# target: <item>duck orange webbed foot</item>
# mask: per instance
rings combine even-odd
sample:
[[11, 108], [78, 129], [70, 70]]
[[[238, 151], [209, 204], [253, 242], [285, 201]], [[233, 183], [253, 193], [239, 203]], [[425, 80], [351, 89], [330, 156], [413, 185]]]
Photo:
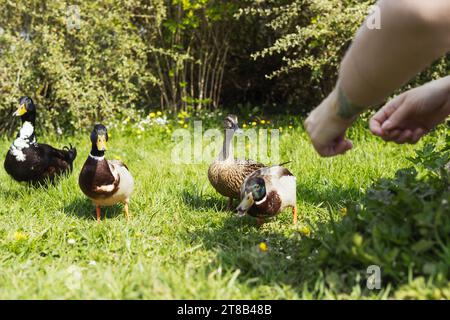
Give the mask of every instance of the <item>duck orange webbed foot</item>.
[[298, 217], [297, 206], [295, 206], [292, 208], [293, 220], [293, 224], [296, 225], [297, 225], [298, 221]]
[[127, 221], [130, 220], [129, 207], [128, 203], [126, 202], [124, 205], [124, 211], [125, 217]]
[[97, 222], [100, 222], [101, 218], [101, 208], [100, 206], [96, 206], [96, 212]]

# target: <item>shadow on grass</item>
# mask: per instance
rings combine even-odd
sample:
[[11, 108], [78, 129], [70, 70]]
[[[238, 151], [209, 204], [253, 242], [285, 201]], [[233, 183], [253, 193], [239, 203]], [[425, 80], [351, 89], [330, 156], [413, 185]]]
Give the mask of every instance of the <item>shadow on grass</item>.
[[1, 192], [3, 197], [7, 199], [13, 199], [11, 200], [19, 199], [22, 195], [22, 194], [19, 190], [15, 189], [12, 190], [8, 189], [3, 189]]
[[[191, 187], [189, 188], [185, 188], [182, 192], [182, 199], [185, 205], [189, 207], [194, 210], [213, 210], [227, 212], [231, 212], [227, 208], [227, 199], [217, 194], [217, 198], [209, 195], [205, 196], [202, 192], [192, 191], [196, 189]], [[236, 201], [236, 206], [238, 205]]]
[[325, 203], [332, 207], [337, 205], [351, 201], [357, 201], [365, 195], [361, 191], [356, 188], [340, 188], [336, 186], [331, 187], [321, 190], [314, 189], [298, 183], [297, 188], [297, 197], [298, 201], [306, 202], [313, 205], [317, 205]]
[[[75, 216], [82, 219], [92, 220], [96, 220], [96, 211], [95, 206], [92, 201], [86, 198], [76, 198], [76, 199], [64, 207], [65, 212], [69, 215]], [[115, 205], [108, 207], [102, 207], [101, 211], [102, 219], [109, 218], [114, 218], [123, 214], [123, 205]]]
[[[216, 270], [218, 265], [228, 272], [234, 272], [239, 269], [240, 273], [238, 280], [251, 286], [266, 285], [274, 286], [289, 285], [296, 289], [301, 297], [304, 285], [320, 278], [320, 270], [311, 257], [317, 255], [323, 244], [321, 238], [335, 228], [330, 220], [326, 220], [315, 223], [314, 234], [312, 238], [302, 235], [298, 226], [282, 222], [279, 216], [270, 220], [261, 228], [257, 226], [256, 219], [247, 216], [242, 218], [235, 216], [229, 216], [219, 227], [200, 230], [190, 236], [202, 242], [207, 249], [215, 252], [217, 261], [211, 265], [211, 271]], [[327, 210], [335, 210], [339, 203], [345, 203], [350, 200], [361, 199], [362, 195], [360, 191], [356, 189], [331, 188], [319, 191], [300, 185], [296, 188], [299, 200], [315, 205], [327, 203], [331, 206]], [[268, 251], [262, 251], [259, 245], [264, 242], [268, 247]], [[282, 214], [287, 214], [288, 208]]]
[[[290, 235], [272, 230], [268, 227], [258, 228], [254, 219], [250, 217], [228, 217], [219, 228], [201, 230], [192, 235], [193, 238], [201, 241], [207, 249], [215, 252], [217, 261], [211, 265], [211, 271], [220, 266], [226, 271], [232, 273], [239, 269], [240, 274], [238, 280], [251, 286], [264, 284], [266, 285], [287, 284], [298, 288], [304, 279], [298, 261], [305, 258], [301, 255], [303, 243], [302, 236], [296, 231], [289, 232]], [[268, 248], [267, 252], [260, 249], [260, 243], [265, 243]]]

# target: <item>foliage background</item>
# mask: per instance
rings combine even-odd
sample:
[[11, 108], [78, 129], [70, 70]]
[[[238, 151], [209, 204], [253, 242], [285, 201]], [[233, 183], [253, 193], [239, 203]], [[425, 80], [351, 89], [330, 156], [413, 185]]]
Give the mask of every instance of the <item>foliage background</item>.
[[[172, 111], [226, 108], [263, 110], [272, 113], [296, 113], [309, 111], [330, 91], [336, 79], [338, 64], [373, 1], [331, 0], [280, 0], [242, 1], [198, 0], [104, 0], [92, 2], [76, 1], [69, 5], [64, 1], [14, 1], [0, 0], [0, 54], [0, 110], [1, 132], [13, 132], [10, 116], [19, 97], [25, 94], [33, 96], [40, 108], [40, 127], [49, 130], [78, 130], [87, 122], [121, 119], [154, 109], [164, 109]], [[417, 78], [418, 84], [445, 74], [449, 69], [449, 60], [447, 56]], [[77, 28], [67, 28], [73, 20], [72, 5], [77, 5], [80, 20]]]

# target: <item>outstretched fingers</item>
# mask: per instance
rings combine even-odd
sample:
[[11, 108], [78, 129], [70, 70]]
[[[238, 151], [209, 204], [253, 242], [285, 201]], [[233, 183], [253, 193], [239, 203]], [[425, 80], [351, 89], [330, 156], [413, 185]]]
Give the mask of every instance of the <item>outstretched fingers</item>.
[[389, 131], [393, 129], [392, 122], [391, 124], [389, 120], [391, 117], [400, 106], [404, 100], [404, 96], [400, 95], [390, 101], [384, 106], [370, 119], [369, 126], [371, 131], [374, 135], [382, 137], [386, 137]]

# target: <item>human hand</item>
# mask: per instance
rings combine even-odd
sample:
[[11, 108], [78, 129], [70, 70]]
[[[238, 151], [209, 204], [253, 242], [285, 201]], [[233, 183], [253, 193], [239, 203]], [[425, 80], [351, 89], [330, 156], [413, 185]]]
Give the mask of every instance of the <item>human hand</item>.
[[400, 144], [407, 143], [415, 143], [430, 130], [440, 123], [443, 122], [450, 113], [450, 76], [427, 83], [420, 87], [412, 89], [396, 97], [390, 101], [373, 116], [370, 121], [370, 129], [373, 134], [378, 136], [387, 141], [393, 141]]
[[307, 132], [316, 151], [323, 157], [329, 157], [345, 153], [353, 147], [352, 142], [345, 138], [346, 129], [353, 123], [358, 113], [354, 108], [348, 107], [341, 108], [342, 97], [337, 87], [316, 109], [314, 109], [305, 121], [305, 127]]

